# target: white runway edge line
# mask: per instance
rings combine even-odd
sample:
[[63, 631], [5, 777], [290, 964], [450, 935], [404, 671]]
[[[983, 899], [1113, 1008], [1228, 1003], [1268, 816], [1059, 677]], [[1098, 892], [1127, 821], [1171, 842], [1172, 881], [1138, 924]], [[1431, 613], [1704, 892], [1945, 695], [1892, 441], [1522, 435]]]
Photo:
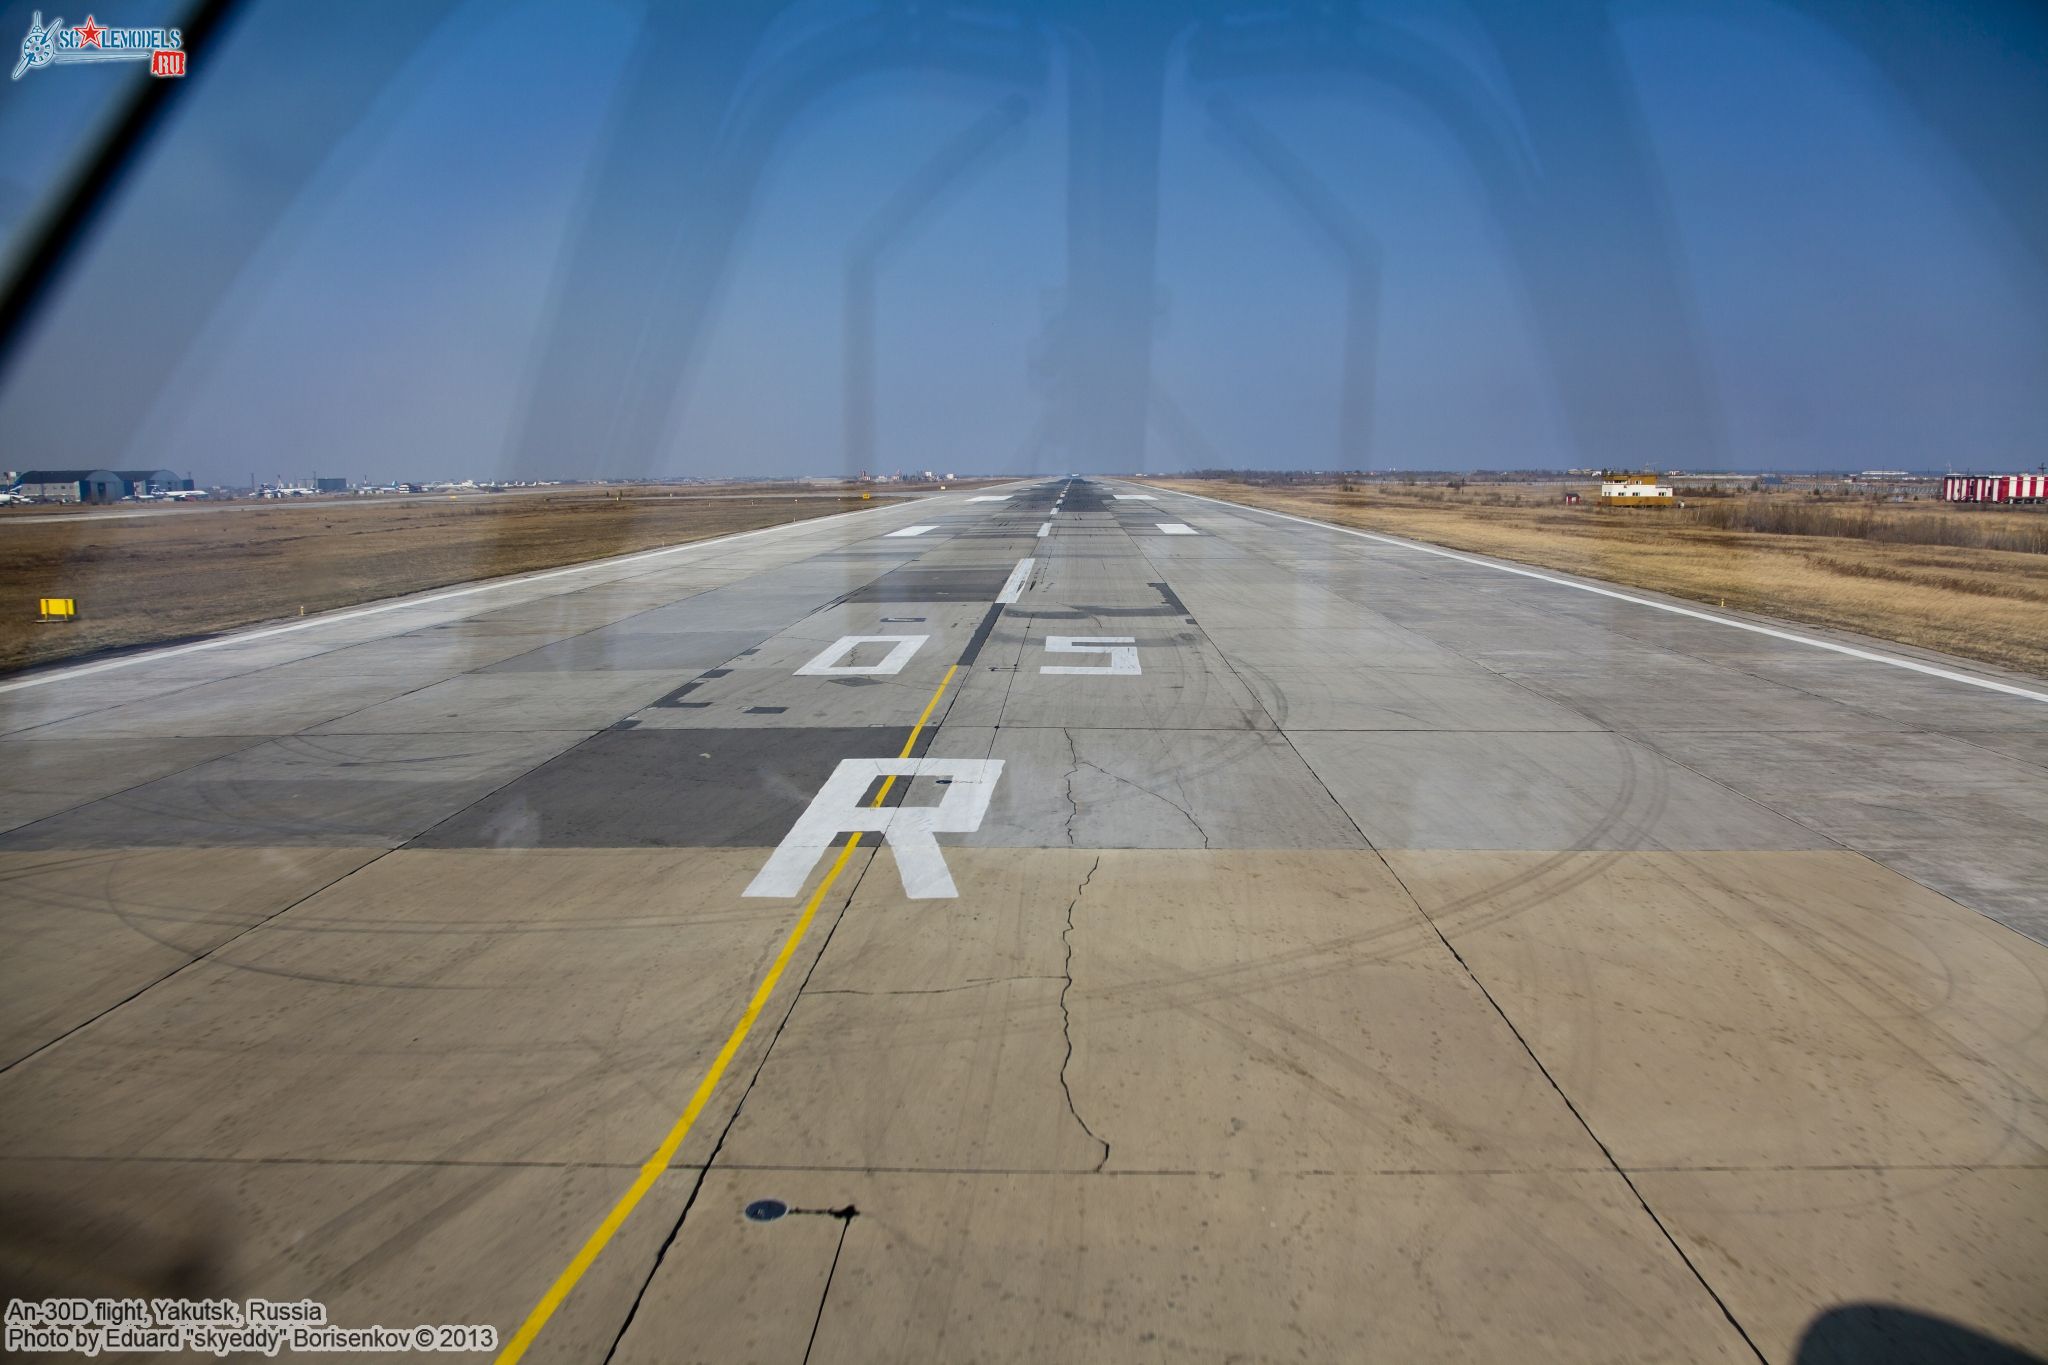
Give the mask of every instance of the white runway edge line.
[[2048, 694], [1895, 656], [1883, 654], [1673, 604], [1667, 603], [1396, 537], [1352, 529], [1325, 522], [1174, 490], [1173, 495], [1210, 503], [1238, 513], [1265, 516], [1445, 558], [1702, 621], [2015, 696], [2048, 704]]
[[1019, 560], [1000, 592], [995, 600], [997, 604], [1013, 604], [1018, 600], [1035, 563], [1034, 558], [1024, 558]]
[[406, 597], [293, 622], [287, 625], [267, 627], [68, 668], [60, 668], [38, 676], [0, 684], [0, 694], [168, 659], [207, 650], [254, 642], [304, 630], [333, 625], [393, 611], [421, 607], [505, 588], [530, 585], [576, 574], [617, 568], [640, 562], [728, 544], [753, 537], [824, 525], [834, 521], [902, 508], [877, 506], [703, 540], [531, 574], [519, 575], [417, 597]]

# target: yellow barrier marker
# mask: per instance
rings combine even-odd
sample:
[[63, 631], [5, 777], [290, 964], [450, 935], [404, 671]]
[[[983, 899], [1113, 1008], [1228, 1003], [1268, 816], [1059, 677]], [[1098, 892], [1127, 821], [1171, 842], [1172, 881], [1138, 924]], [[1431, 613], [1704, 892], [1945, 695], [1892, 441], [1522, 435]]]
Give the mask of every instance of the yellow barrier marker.
[[43, 622], [71, 621], [76, 619], [77, 612], [75, 599], [46, 597], [39, 599], [39, 620]]
[[[512, 1365], [521, 1359], [536, 1337], [640, 1202], [665, 1171], [717, 1087], [722, 1075], [744, 1042], [813, 921], [819, 906], [861, 842], [861, 833], [855, 831], [808, 900], [773, 963], [756, 988], [738, 1022], [693, 1093], [685, 1109], [657, 1149], [641, 1167], [639, 1175], [565, 1267], [495, 1358], [495, 1365]], [[957, 671], [959, 664], [950, 665], [916, 722], [898, 757], [909, 758], [917, 739]], [[896, 779], [893, 774], [886, 777], [871, 805], [881, 807]]]

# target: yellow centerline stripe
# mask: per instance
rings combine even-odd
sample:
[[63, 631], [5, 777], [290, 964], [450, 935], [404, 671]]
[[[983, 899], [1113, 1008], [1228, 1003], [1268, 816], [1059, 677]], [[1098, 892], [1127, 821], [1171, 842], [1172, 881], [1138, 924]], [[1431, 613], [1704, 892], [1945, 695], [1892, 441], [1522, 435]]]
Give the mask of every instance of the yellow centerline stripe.
[[[644, 1163], [637, 1178], [546, 1291], [496, 1357], [496, 1365], [511, 1365], [520, 1360], [543, 1328], [668, 1166], [716, 1089], [722, 1075], [749, 1034], [827, 894], [859, 844], [862, 835], [855, 831], [807, 902], [769, 970], [760, 981], [739, 1020], [691, 1096], [687, 1106], [655, 1152]], [[960, 665], [951, 664], [912, 728], [898, 757], [909, 758], [916, 742]], [[887, 775], [872, 804], [879, 808], [893, 785], [895, 775]]]

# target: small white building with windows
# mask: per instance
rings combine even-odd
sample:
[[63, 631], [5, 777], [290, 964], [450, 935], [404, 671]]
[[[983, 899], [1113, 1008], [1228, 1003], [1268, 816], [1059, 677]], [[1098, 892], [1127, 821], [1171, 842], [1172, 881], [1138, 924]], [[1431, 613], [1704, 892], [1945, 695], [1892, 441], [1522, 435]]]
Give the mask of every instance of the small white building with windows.
[[1655, 475], [1607, 476], [1602, 483], [1598, 501], [1601, 506], [1642, 507], [1669, 507], [1675, 503], [1675, 491], [1672, 486], [1661, 483]]

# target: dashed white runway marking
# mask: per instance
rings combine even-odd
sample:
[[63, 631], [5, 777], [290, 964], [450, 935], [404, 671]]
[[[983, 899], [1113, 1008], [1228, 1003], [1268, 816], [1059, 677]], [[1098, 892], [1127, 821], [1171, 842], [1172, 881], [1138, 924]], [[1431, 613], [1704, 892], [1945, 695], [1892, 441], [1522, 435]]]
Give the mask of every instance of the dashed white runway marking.
[[1156, 523], [1159, 530], [1166, 535], [1194, 535], [1199, 534], [1193, 528], [1185, 524], [1176, 522]]
[[997, 604], [1012, 604], [1018, 600], [1035, 564], [1035, 559], [1027, 557], [1019, 560], [996, 599]]
[[995, 502], [1008, 500], [1009, 495], [976, 495], [966, 499], [969, 503], [980, 502]]
[[1036, 532], [1037, 538], [1044, 538], [1048, 536], [1052, 524], [1048, 521], [1040, 525]]
[[934, 524], [909, 526], [892, 532], [886, 533], [885, 538], [898, 538], [919, 536], [939, 528]]

